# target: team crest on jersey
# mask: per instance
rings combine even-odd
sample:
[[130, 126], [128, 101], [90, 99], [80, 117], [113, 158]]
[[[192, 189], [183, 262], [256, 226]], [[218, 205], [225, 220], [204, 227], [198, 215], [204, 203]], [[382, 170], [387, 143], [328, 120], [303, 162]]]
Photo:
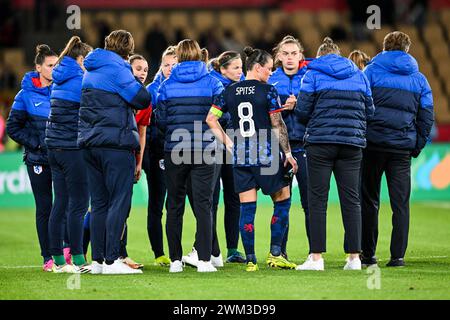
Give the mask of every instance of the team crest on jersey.
[[160, 159], [162, 160], [159, 160], [159, 166], [161, 170], [165, 170], [165, 168], [164, 159]]
[[41, 174], [43, 170], [42, 166], [34, 166], [33, 169], [34, 167], [34, 172], [39, 175], [40, 174]]

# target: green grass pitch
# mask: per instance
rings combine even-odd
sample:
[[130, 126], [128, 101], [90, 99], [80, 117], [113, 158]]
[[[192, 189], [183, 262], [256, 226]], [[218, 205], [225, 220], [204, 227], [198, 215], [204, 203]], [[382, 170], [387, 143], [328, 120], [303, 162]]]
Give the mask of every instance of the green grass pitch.
[[[127, 276], [80, 275], [79, 289], [69, 289], [67, 283], [70, 275], [41, 272], [41, 261], [35, 227], [33, 210], [0, 210], [0, 299], [199, 299], [450, 299], [450, 208], [449, 204], [412, 204], [411, 209], [411, 223], [409, 245], [406, 258], [407, 268], [385, 268], [389, 255], [389, 246], [391, 226], [391, 212], [387, 205], [383, 206], [380, 215], [380, 232], [377, 256], [380, 260], [379, 279], [375, 273], [370, 274], [366, 271], [343, 271], [345, 256], [343, 252], [343, 229], [339, 206], [330, 204], [328, 214], [328, 251], [325, 255], [325, 272], [303, 272], [292, 270], [266, 269], [264, 262], [269, 248], [271, 207], [262, 205], [258, 207], [256, 225], [256, 250], [260, 267], [260, 272], [250, 273], [244, 272], [244, 265], [227, 265], [214, 274], [198, 274], [194, 268], [186, 267], [184, 273], [170, 275], [167, 268], [152, 266], [153, 258], [146, 232], [146, 209], [133, 208], [129, 221], [129, 254], [134, 259], [145, 264], [144, 274]], [[291, 211], [290, 232], [288, 251], [291, 260], [299, 264], [306, 258], [307, 250], [303, 215], [296, 200]], [[194, 217], [188, 209], [185, 215], [183, 235], [183, 248], [185, 253], [190, 252], [195, 230]], [[218, 230], [222, 252], [226, 255], [222, 208], [219, 209]]]

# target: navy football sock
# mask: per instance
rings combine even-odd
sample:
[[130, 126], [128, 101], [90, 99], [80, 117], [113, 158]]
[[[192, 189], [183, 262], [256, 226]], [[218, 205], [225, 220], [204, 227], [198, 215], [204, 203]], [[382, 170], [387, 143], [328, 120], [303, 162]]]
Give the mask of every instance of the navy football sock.
[[254, 222], [256, 211], [256, 202], [247, 202], [240, 204], [240, 231], [243, 244], [247, 258], [247, 262], [253, 261], [252, 262], [256, 263], [255, 251], [254, 246]]
[[[286, 253], [287, 251], [287, 244], [289, 229], [289, 227], [287, 227], [286, 230], [285, 234], [282, 241], [281, 248], [281, 253]], [[289, 225], [289, 221], [288, 224]]]
[[291, 199], [289, 198], [285, 200], [279, 201], [274, 203], [274, 211], [271, 222], [271, 254], [278, 257], [281, 253], [281, 247], [284, 236], [287, 228], [289, 217], [289, 212], [291, 204]]

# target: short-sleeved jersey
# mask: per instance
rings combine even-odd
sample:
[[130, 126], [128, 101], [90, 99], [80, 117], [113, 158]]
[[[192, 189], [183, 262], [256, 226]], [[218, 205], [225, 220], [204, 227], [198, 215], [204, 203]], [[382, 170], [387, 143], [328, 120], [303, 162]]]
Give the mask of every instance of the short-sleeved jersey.
[[149, 126], [152, 113], [152, 106], [149, 106], [148, 108], [141, 110], [139, 110], [135, 116], [136, 122], [138, 126]]
[[213, 113], [219, 116], [225, 112], [229, 112], [232, 122], [232, 126], [234, 130], [233, 140], [234, 144], [234, 166], [270, 166], [272, 158], [271, 131], [272, 127], [269, 114], [282, 111], [282, 108], [279, 96], [275, 87], [271, 85], [255, 80], [245, 80], [228, 86], [215, 100], [212, 109]]

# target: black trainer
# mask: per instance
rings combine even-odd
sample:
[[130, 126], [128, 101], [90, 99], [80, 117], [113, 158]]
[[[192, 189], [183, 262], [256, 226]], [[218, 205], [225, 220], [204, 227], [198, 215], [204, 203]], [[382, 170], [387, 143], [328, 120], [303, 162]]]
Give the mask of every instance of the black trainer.
[[395, 259], [391, 259], [386, 265], [388, 267], [401, 267], [405, 266], [405, 263], [403, 258], [399, 258]]
[[363, 267], [369, 267], [373, 265], [377, 265], [377, 260], [376, 256], [369, 257], [365, 257], [362, 255], [360, 255], [361, 265]]

